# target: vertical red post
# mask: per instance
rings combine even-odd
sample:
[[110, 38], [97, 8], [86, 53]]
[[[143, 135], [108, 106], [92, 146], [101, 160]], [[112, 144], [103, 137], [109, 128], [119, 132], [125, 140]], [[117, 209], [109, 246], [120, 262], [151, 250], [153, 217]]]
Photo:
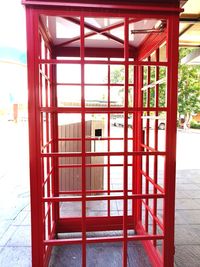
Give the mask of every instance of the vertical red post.
[[85, 136], [85, 87], [85, 74], [84, 76], [85, 70], [84, 60], [85, 54], [85, 42], [84, 35], [85, 31], [84, 20], [84, 16], [80, 16], [80, 31], [81, 43], [80, 47], [81, 67], [81, 113], [82, 119], [81, 123], [82, 127], [81, 129], [82, 131], [81, 135], [82, 139], [82, 267], [86, 267], [86, 216], [86, 165], [86, 157]]
[[[53, 107], [57, 107], [57, 67], [55, 64], [51, 64], [50, 67], [50, 79], [51, 83], [50, 100], [50, 106]], [[58, 113], [54, 112], [56, 113], [51, 113], [51, 119], [52, 117], [51, 123], [52, 143], [52, 152], [58, 152], [59, 148], [58, 141]], [[59, 195], [59, 176], [58, 161], [59, 159], [54, 157], [52, 160], [53, 167], [52, 178], [52, 193], [54, 197], [58, 197]], [[59, 204], [57, 201], [56, 203], [52, 203], [53, 209], [53, 221], [56, 227], [56, 225], [59, 219]], [[55, 55], [54, 54], [50, 55], [55, 59]]]
[[[108, 108], [110, 108], [111, 91], [110, 89], [111, 89], [110, 85], [111, 81], [111, 77], [110, 64], [109, 65], [110, 58], [108, 58], [108, 82], [107, 80], [108, 84]], [[110, 195], [110, 157], [108, 154], [108, 158], [107, 175], [107, 185], [108, 195]], [[110, 133], [111, 122], [110, 117], [111, 119], [111, 115], [112, 114], [108, 113], [108, 119], [107, 117], [108, 121], [107, 123], [108, 131], [108, 147], [107, 145], [108, 150], [106, 151], [110, 152]], [[110, 208], [111, 210], [111, 205], [110, 205], [111, 203], [109, 199], [108, 201], [108, 216], [110, 217], [111, 213], [110, 210], [111, 212]]]
[[[154, 125], [154, 146], [156, 151], [158, 151], [158, 119], [156, 119]], [[155, 115], [157, 118], [159, 114], [157, 110], [157, 109], [159, 106], [159, 86], [157, 83], [155, 86], [155, 104], [156, 110]], [[154, 183], [157, 184], [158, 180], [158, 157], [156, 154], [154, 157]], [[157, 215], [157, 199], [154, 199], [153, 202], [153, 213], [156, 218]], [[158, 81], [159, 79], [159, 66], [156, 66], [155, 76], [155, 80]], [[157, 230], [157, 225], [154, 217], [153, 222], [153, 234], [156, 234]], [[159, 62], [159, 49], [157, 49], [155, 53], [156, 53], [155, 58], [156, 56], [156, 62]], [[153, 189], [154, 194], [157, 194], [158, 191], [154, 185], [154, 191]], [[154, 240], [154, 246], [158, 245], [157, 244], [156, 240]]]
[[167, 104], [168, 110], [167, 114], [166, 143], [166, 155], [165, 178], [164, 184], [165, 190], [164, 213], [164, 228], [165, 240], [164, 245], [163, 256], [164, 266], [173, 266], [174, 262], [174, 255], [175, 251], [174, 244], [174, 229], [175, 207], [175, 186], [176, 164], [176, 136], [177, 128], [176, 124], [177, 114], [177, 92], [178, 70], [178, 45], [179, 23], [179, 19], [178, 15], [171, 15], [168, 21], [167, 44], [167, 57], [168, 61], [167, 84]]
[[128, 231], [127, 225], [128, 209], [128, 154], [127, 156], [128, 150], [128, 95], [129, 85], [128, 87], [129, 81], [129, 61], [128, 63], [129, 57], [129, 27], [128, 18], [124, 18], [124, 49], [125, 69], [124, 85], [125, 95], [125, 101], [124, 124], [124, 151], [123, 182], [123, 231], [123, 235], [124, 239], [123, 244], [123, 267], [127, 267], [127, 259], [128, 253], [127, 249], [128, 245], [127, 237]]
[[[134, 143], [134, 151], [142, 152], [142, 144], [144, 144], [144, 135], [142, 127], [142, 119], [143, 111], [142, 113], [143, 103], [142, 93], [143, 81], [143, 66], [137, 65], [134, 68], [134, 107], [137, 111], [134, 114], [134, 125], [133, 129]], [[141, 173], [142, 167], [142, 155], [143, 154], [134, 156], [134, 167], [133, 186], [133, 190], [134, 194], [142, 194], [142, 177]], [[134, 201], [133, 208], [134, 222], [136, 229], [141, 222], [142, 216], [142, 200], [140, 199], [135, 199]], [[139, 60], [138, 55], [136, 55], [135, 60], [137, 61]]]
[[41, 172], [40, 149], [40, 123], [39, 100], [39, 76], [38, 65], [36, 60], [38, 57], [38, 46], [39, 42], [38, 29], [38, 19], [36, 15], [32, 9], [27, 7], [26, 10], [27, 32], [27, 45], [28, 49], [27, 53], [28, 69], [28, 101], [29, 123], [29, 140], [30, 162], [30, 177], [31, 199], [31, 225], [32, 247], [32, 267], [43, 267], [43, 258], [44, 248], [43, 244], [44, 234], [43, 228], [42, 195]]
[[[147, 119], [145, 137], [145, 144], [148, 148], [149, 147], [150, 139], [150, 110], [149, 112], [150, 106], [151, 95], [150, 92], [150, 86], [147, 90], [147, 113], [146, 111]], [[149, 212], [146, 206], [145, 211], [145, 231], [148, 232], [149, 230]], [[148, 66], [147, 69], [147, 85], [149, 86], [151, 82], [151, 66]], [[149, 176], [150, 159], [149, 155], [146, 155], [146, 175]], [[145, 190], [146, 194], [149, 194], [149, 181], [146, 176], [145, 179]], [[145, 203], [148, 207], [149, 203], [149, 201], [150, 200], [146, 199]], [[149, 61], [151, 61], [151, 57], [149, 55], [148, 60]]]

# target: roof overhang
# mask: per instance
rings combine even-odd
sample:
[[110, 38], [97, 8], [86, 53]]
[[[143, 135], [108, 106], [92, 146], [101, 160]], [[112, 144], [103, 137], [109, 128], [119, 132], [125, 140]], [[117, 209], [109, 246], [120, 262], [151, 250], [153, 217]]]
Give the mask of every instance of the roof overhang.
[[181, 64], [194, 65], [200, 65], [200, 48], [196, 49], [189, 54], [181, 60]]
[[200, 47], [200, 1], [196, 0], [189, 0], [184, 4], [183, 9], [184, 7], [184, 11], [180, 16], [180, 30], [179, 41], [179, 45], [183, 47]]

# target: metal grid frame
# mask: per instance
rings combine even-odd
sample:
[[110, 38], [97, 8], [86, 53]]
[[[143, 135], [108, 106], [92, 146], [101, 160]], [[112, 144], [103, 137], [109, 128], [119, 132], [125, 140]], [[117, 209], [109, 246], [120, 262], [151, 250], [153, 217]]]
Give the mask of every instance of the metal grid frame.
[[[168, 7], [164, 9], [157, 6], [154, 12], [148, 9], [138, 14], [139, 6], [131, 6], [132, 11], [126, 12], [121, 11], [120, 17], [124, 19], [124, 58], [117, 61], [107, 60], [85, 60], [84, 31], [84, 18], [88, 16], [87, 11], [65, 11], [50, 9], [37, 9], [27, 6], [28, 71], [29, 99], [30, 174], [31, 180], [32, 242], [32, 265], [37, 267], [48, 266], [52, 246], [68, 244], [82, 244], [82, 267], [86, 266], [87, 258], [86, 244], [102, 242], [123, 242], [123, 254], [122, 265], [127, 267], [127, 252], [128, 242], [134, 240], [142, 242], [151, 261], [154, 266], [173, 266], [174, 250], [174, 215], [175, 181], [176, 129], [177, 75], [178, 45], [178, 9]], [[39, 21], [40, 14], [59, 16], [65, 14], [80, 17], [80, 60], [57, 59], [53, 49], [48, 42], [47, 36]], [[80, 64], [81, 72], [81, 107], [57, 107], [56, 76], [56, 64]], [[108, 107], [99, 109], [85, 106], [85, 64], [106, 64], [108, 68]], [[165, 18], [167, 22], [167, 29], [163, 34], [155, 36], [150, 35], [140, 48], [134, 60], [130, 60], [128, 42], [129, 18]], [[58, 146], [59, 141], [70, 141], [70, 139], [59, 139], [58, 126], [58, 114], [77, 113], [81, 115], [81, 135], [82, 153], [60, 153]], [[87, 152], [85, 146], [87, 139], [85, 135], [85, 116], [90, 113], [106, 114], [108, 118], [108, 136], [104, 138], [108, 143], [108, 152]], [[60, 157], [81, 157], [81, 162], [82, 184], [81, 190], [74, 192], [59, 192], [59, 161]], [[108, 181], [107, 190], [92, 191], [86, 189], [86, 156], [107, 156], [108, 160], [106, 166], [108, 170]], [[110, 107], [110, 68], [111, 64], [120, 64], [124, 66], [125, 73], [124, 78], [125, 95], [124, 100], [124, 107]], [[124, 135], [123, 139], [124, 147], [123, 152], [110, 152], [110, 142], [116, 138], [110, 138], [110, 116], [114, 113], [124, 113]], [[166, 116], [165, 148], [159, 151], [158, 120], [154, 120], [154, 146], [150, 146], [150, 121], [149, 116], [152, 111], [157, 117], [160, 112], [164, 112]], [[108, 204], [108, 215], [103, 217], [86, 217], [86, 201], [106, 200]], [[59, 209], [59, 202], [75, 202], [80, 201], [82, 213], [80, 218], [60, 218]], [[112, 191], [110, 187], [110, 166], [123, 166], [123, 190]], [[159, 93], [160, 79], [159, 72], [164, 66], [167, 70], [166, 75], [166, 101], [165, 106], [159, 106]], [[134, 67], [134, 98], [134, 107], [128, 107], [129, 65]], [[105, 231], [108, 230], [123, 230], [121, 236], [91, 238], [86, 236], [88, 231]], [[123, 200], [123, 216], [110, 216], [110, 200]], [[74, 239], [56, 239], [57, 233], [79, 231], [83, 237]], [[161, 184], [158, 175], [159, 157], [164, 157], [164, 170]], [[160, 61], [159, 47], [166, 42], [166, 62]], [[128, 137], [128, 114], [133, 114], [133, 121], [132, 138]], [[111, 164], [110, 156], [123, 156], [123, 164]], [[117, 13], [107, 11], [99, 13], [95, 11], [93, 15], [99, 17], [113, 16]], [[133, 172], [132, 181], [132, 189], [128, 190], [128, 167], [132, 168]], [[158, 214], [158, 200], [163, 200], [162, 215]], [[147, 116], [145, 136], [143, 130], [143, 116], [144, 112]], [[132, 213], [128, 216], [128, 200], [132, 200]], [[154, 93], [154, 105], [151, 106], [151, 96], [150, 91], [153, 87]], [[133, 140], [133, 148], [130, 153], [128, 146], [128, 140]], [[136, 234], [132, 236], [128, 235], [128, 229], [134, 229]], [[150, 159], [153, 159], [153, 174], [150, 173]], [[154, 69], [155, 73], [155, 81], [151, 82], [151, 73]], [[162, 242], [162, 252], [158, 252], [159, 242]], [[128, 163], [128, 157], [132, 157], [132, 163]], [[102, 195], [91, 195], [91, 193], [102, 193]], [[155, 51], [154, 60], [151, 58]], [[152, 223], [152, 230], [149, 229]]]

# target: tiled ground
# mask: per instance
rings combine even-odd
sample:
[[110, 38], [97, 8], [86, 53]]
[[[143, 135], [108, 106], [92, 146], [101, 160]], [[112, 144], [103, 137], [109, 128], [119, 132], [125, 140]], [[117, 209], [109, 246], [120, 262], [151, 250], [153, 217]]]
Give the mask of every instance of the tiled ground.
[[196, 267], [200, 266], [200, 170], [178, 170], [177, 173], [177, 178], [176, 211], [176, 220], [175, 241], [176, 247], [175, 262], [175, 266], [180, 267]]
[[[103, 243], [101, 244], [91, 244], [87, 245], [87, 266], [90, 267], [105, 267], [103, 266], [116, 267], [121, 266], [122, 256], [122, 243]], [[49, 267], [58, 267], [65, 266], [76, 267], [81, 266], [81, 245], [71, 245], [69, 246], [56, 247], [53, 252]], [[137, 244], [131, 241], [128, 245], [128, 267], [151, 267], [151, 266], [141, 244]]]
[[[5, 132], [0, 131], [0, 145], [1, 149], [0, 156], [1, 165], [0, 170], [0, 267], [26, 267], [31, 266], [30, 218], [28, 171], [27, 130], [26, 124], [19, 128], [15, 125], [8, 125], [9, 131], [1, 127]], [[176, 237], [175, 241], [176, 245], [175, 267], [200, 267], [200, 165], [198, 156], [200, 149], [200, 133], [178, 132], [177, 177], [176, 221]], [[109, 249], [98, 245], [95, 249], [90, 247], [91, 253], [91, 260], [89, 266], [95, 266], [102, 267], [101, 263], [94, 260], [97, 255], [101, 255], [100, 260], [104, 254], [108, 266], [110, 266], [108, 260], [108, 255], [101, 253], [113, 250], [115, 260], [120, 256], [119, 249], [121, 250], [120, 245], [118, 247], [113, 244]], [[70, 263], [70, 265], [62, 264], [59, 266], [78, 266]], [[143, 266], [149, 266], [146, 261]], [[115, 267], [121, 266], [116, 262]], [[135, 263], [134, 266], [142, 266]], [[4, 141], [9, 139], [9, 143]], [[117, 211], [120, 207], [116, 206]], [[71, 257], [75, 260], [76, 256]], [[139, 251], [138, 255], [143, 252]]]

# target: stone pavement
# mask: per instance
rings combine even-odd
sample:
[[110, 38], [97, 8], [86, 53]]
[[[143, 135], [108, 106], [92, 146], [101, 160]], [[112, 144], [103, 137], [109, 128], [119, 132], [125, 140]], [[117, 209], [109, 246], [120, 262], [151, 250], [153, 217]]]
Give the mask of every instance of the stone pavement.
[[196, 267], [200, 266], [200, 169], [196, 169], [194, 170], [177, 170], [176, 189], [176, 196], [175, 233], [175, 267]]
[[[1, 129], [0, 136], [0, 145], [1, 149], [0, 156], [1, 163], [0, 172], [0, 267], [26, 267], [31, 266], [31, 244], [29, 192], [29, 183], [28, 179], [29, 175], [28, 166], [28, 152], [27, 125], [24, 123], [21, 127], [11, 124]], [[181, 140], [181, 144], [178, 141], [177, 166], [182, 167], [177, 170], [176, 211], [176, 221], [175, 244], [176, 248], [175, 261], [175, 267], [200, 267], [200, 164], [198, 165], [199, 159], [192, 160], [191, 150], [195, 149], [194, 153], [199, 154], [199, 143], [195, 140], [199, 140], [200, 136], [192, 132], [190, 137], [194, 142], [194, 147], [188, 146], [185, 148], [192, 149], [183, 155], [184, 150], [182, 141], [188, 136], [188, 133], [178, 132], [178, 140]], [[183, 167], [181, 161], [185, 162]]]
[[30, 208], [29, 201], [30, 203], [29, 192], [29, 178], [28, 138], [28, 131], [26, 122], [19, 125], [10, 122], [0, 126], [1, 129], [0, 134], [0, 146], [1, 150], [0, 155], [0, 160], [1, 164], [0, 171], [0, 267], [22, 267], [31, 266], [31, 254], [30, 221]]

